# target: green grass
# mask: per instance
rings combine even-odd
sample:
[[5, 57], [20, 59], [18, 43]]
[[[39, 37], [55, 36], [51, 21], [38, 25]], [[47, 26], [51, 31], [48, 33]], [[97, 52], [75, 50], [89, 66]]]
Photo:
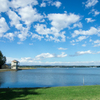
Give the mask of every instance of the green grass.
[[31, 88], [15, 89], [9, 89], [11, 88], [5, 89], [0, 89], [0, 100], [100, 100], [100, 86], [96, 85], [98, 86], [81, 86], [65, 87], [59, 87], [43, 88]]

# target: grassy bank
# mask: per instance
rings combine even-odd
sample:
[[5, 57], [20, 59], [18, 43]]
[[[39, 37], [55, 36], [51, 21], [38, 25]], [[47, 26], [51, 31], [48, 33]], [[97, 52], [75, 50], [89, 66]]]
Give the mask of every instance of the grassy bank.
[[44, 88], [32, 88], [16, 89], [0, 89], [0, 100], [100, 100], [100, 86], [75, 86], [73, 87], [60, 87]]
[[18, 70], [12, 69], [0, 69], [0, 72], [11, 71], [16, 71]]
[[14, 69], [0, 69], [0, 72], [10, 71], [14, 71], [23, 70], [31, 69], [35, 69], [37, 68], [29, 67], [19, 67], [18, 70]]

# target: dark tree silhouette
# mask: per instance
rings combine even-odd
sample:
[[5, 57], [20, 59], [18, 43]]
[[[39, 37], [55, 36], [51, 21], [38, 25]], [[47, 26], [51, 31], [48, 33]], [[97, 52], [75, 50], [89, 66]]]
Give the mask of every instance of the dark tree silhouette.
[[4, 65], [6, 61], [6, 57], [4, 56], [3, 55], [1, 51], [0, 52], [0, 70], [3, 64]]

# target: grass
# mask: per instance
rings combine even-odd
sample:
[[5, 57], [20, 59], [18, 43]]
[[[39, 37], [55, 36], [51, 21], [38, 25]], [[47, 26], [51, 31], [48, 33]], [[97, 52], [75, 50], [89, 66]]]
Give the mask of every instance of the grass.
[[9, 89], [11, 88], [5, 89], [0, 89], [0, 100], [100, 100], [100, 86], [98, 85], [96, 86], [81, 86], [65, 87], [53, 87], [49, 88], [51, 87], [45, 88], [25, 88], [19, 89], [21, 88], [15, 89]]

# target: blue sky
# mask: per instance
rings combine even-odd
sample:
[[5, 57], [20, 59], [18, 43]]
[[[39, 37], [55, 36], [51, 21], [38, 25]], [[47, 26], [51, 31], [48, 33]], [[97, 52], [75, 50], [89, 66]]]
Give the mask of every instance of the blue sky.
[[98, 0], [0, 0], [0, 49], [7, 59], [7, 63], [11, 63], [12, 60], [17, 60], [19, 61], [21, 65], [26, 65], [24, 64], [31, 65], [100, 65], [100, 5], [100, 1]]

